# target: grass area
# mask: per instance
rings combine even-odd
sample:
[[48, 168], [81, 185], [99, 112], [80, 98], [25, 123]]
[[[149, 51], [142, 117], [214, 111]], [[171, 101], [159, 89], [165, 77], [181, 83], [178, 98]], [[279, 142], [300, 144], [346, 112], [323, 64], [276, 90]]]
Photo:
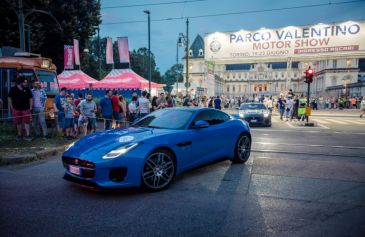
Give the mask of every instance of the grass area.
[[33, 149], [38, 150], [41, 148], [53, 147], [65, 145], [69, 144], [73, 141], [67, 140], [60, 135], [52, 137], [48, 139], [40, 138], [36, 138], [31, 141], [15, 141], [16, 135], [16, 126], [12, 123], [2, 123], [0, 126], [0, 152], [4, 152], [6, 149], [4, 148], [16, 148], [16, 152], [17, 151], [31, 152]]

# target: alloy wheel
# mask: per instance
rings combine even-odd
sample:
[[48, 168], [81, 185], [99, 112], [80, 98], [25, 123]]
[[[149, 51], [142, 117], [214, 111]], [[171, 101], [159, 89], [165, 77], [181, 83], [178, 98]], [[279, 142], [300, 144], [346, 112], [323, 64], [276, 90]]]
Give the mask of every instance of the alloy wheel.
[[171, 155], [167, 153], [163, 152], [155, 152], [149, 156], [146, 160], [143, 168], [143, 172], [142, 176], [144, 185], [148, 188], [152, 190], [161, 190], [169, 185], [173, 179], [175, 172], [175, 166], [174, 161]]
[[244, 136], [241, 136], [237, 144], [238, 147], [237, 148], [238, 157], [240, 161], [246, 161], [248, 158], [250, 154], [251, 148], [251, 142], [250, 138], [246, 135], [242, 135]]

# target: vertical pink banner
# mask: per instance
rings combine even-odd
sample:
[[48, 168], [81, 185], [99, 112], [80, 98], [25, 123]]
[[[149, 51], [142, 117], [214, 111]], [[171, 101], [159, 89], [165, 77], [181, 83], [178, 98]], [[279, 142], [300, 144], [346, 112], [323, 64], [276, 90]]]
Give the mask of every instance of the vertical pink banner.
[[119, 53], [120, 63], [130, 63], [129, 55], [128, 38], [129, 37], [118, 37], [117, 39], [118, 45], [118, 49]]
[[106, 63], [109, 64], [114, 64], [113, 55], [113, 45], [112, 38], [107, 38], [106, 53]]
[[76, 39], [73, 40], [74, 46], [74, 53], [75, 61], [75, 65], [80, 65], [80, 61], [79, 46], [79, 41]]
[[64, 69], [73, 69], [74, 67], [74, 53], [73, 46], [71, 45], [64, 45]]

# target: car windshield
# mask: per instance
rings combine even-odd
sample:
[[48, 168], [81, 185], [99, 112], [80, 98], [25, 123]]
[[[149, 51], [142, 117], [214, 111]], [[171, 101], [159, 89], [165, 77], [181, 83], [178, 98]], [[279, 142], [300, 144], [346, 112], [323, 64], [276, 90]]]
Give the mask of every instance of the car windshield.
[[180, 110], [162, 109], [163, 110], [158, 110], [148, 115], [142, 119], [133, 124], [135, 126], [155, 128], [168, 129], [178, 129], [176, 130], [184, 129], [189, 121], [193, 113], [193, 111], [184, 110]]
[[242, 106], [241, 104], [240, 110], [265, 110], [267, 109], [265, 105], [263, 104], [243, 104]]

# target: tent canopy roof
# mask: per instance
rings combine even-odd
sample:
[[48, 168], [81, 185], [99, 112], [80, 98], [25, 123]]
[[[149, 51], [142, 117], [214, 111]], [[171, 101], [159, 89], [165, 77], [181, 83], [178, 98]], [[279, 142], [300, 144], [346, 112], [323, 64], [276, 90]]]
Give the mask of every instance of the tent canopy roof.
[[83, 71], [79, 70], [64, 70], [62, 73], [57, 76], [60, 88], [61, 87], [65, 87], [69, 89], [78, 89], [89, 88], [91, 84], [92, 85], [98, 82], [98, 81], [84, 73]]
[[[94, 87], [97, 88], [117, 89], [121, 88], [126, 89], [139, 89], [143, 90], [149, 87], [149, 81], [140, 76], [131, 69], [113, 69], [105, 78], [97, 83]], [[152, 82], [151, 83], [151, 88], [159, 88], [159, 84]]]

